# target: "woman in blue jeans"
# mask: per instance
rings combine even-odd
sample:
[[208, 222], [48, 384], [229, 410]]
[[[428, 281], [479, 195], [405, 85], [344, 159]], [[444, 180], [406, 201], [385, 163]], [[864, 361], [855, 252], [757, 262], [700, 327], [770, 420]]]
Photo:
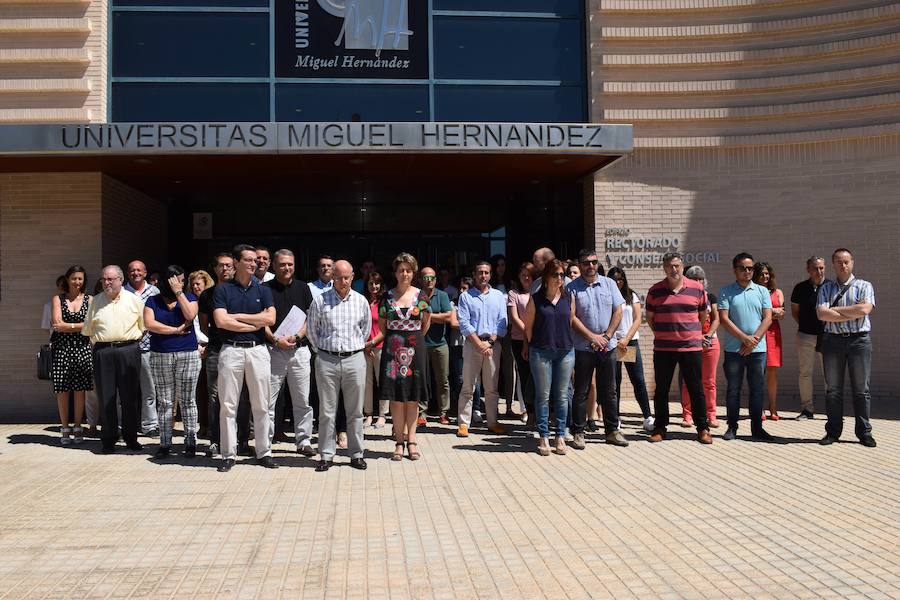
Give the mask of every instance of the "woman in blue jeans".
[[522, 356], [528, 358], [534, 384], [537, 429], [540, 437], [538, 452], [543, 456], [550, 455], [549, 434], [549, 403], [552, 395], [556, 425], [555, 454], [566, 455], [565, 433], [568, 410], [566, 395], [567, 387], [571, 379], [575, 360], [572, 324], [575, 314], [575, 304], [564, 288], [565, 264], [555, 258], [546, 265], [542, 276], [543, 284], [538, 292], [532, 295], [526, 308], [525, 321], [525, 343]]

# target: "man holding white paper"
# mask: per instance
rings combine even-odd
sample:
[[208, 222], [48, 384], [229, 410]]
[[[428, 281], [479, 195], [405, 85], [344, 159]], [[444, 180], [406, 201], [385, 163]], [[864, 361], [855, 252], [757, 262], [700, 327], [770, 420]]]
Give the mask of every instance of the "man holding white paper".
[[275, 253], [273, 261], [275, 278], [263, 284], [271, 289], [276, 315], [275, 325], [271, 328], [267, 327], [265, 333], [270, 345], [271, 369], [271, 397], [269, 405], [270, 425], [270, 440], [274, 439], [276, 430], [284, 421], [284, 402], [278, 403], [281, 391], [286, 381], [292, 401], [295, 441], [298, 453], [310, 457], [316, 455], [311, 443], [313, 420], [313, 411], [310, 405], [310, 350], [306, 335], [306, 314], [312, 301], [312, 294], [306, 282], [294, 278], [295, 258], [292, 250], [282, 249]]

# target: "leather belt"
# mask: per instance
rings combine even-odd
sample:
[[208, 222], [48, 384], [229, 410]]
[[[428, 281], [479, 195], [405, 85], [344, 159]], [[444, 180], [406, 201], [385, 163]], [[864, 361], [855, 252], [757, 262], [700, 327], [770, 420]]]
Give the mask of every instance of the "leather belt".
[[831, 335], [837, 337], [845, 337], [843, 338], [852, 337], [867, 337], [869, 334], [869, 332], [846, 332], [836, 333], [826, 332], [827, 335]]
[[319, 350], [333, 356], [340, 358], [347, 358], [356, 354], [363, 351], [365, 349], [359, 349], [351, 351], [343, 352], [335, 352], [327, 350], [320, 348]]
[[223, 341], [222, 344], [225, 345], [240, 348], [252, 348], [256, 346], [263, 345], [263, 342], [255, 341]]
[[141, 340], [128, 340], [130, 341], [108, 342], [98, 342], [94, 344], [94, 348], [98, 349], [110, 347], [121, 347], [130, 345], [138, 343]]

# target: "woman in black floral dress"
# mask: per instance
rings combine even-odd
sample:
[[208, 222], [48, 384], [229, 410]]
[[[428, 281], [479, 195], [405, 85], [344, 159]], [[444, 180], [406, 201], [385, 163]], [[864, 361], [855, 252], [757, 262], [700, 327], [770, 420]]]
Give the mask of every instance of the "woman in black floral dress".
[[[91, 297], [85, 293], [86, 271], [81, 265], [73, 265], [66, 271], [64, 287], [65, 292], [53, 298], [51, 317], [53, 332], [51, 337], [52, 353], [51, 377], [57, 400], [61, 426], [61, 443], [66, 446], [74, 439], [74, 443], [81, 443], [83, 439], [82, 423], [85, 405], [85, 391], [93, 390], [91, 346], [89, 338], [81, 334]], [[70, 420], [68, 407], [70, 392], [74, 392], [74, 429], [69, 427]]]
[[416, 461], [421, 457], [416, 438], [416, 425], [419, 402], [426, 394], [426, 380], [427, 374], [424, 335], [428, 328], [430, 319], [430, 310], [427, 295], [421, 290], [412, 286], [412, 279], [419, 268], [416, 259], [408, 253], [402, 253], [392, 262], [397, 285], [386, 293], [381, 302], [379, 313], [380, 336], [383, 340], [379, 388], [379, 398], [390, 402], [396, 448], [391, 460], [402, 460], [405, 435], [409, 458]]

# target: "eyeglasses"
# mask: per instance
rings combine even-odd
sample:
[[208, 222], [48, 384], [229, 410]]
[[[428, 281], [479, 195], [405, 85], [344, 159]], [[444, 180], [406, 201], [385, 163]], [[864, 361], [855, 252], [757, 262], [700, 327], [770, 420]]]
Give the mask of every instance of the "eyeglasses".
[[751, 272], [754, 270], [754, 266], [739, 266], [734, 268], [737, 270]]
[[585, 265], [596, 266], [599, 264], [599, 260], [594, 259], [596, 260], [586, 260], [580, 261], [579, 260], [580, 264]]
[[432, 275], [423, 275], [422, 277], [423, 281], [432, 281], [436, 279], [436, 276]]

